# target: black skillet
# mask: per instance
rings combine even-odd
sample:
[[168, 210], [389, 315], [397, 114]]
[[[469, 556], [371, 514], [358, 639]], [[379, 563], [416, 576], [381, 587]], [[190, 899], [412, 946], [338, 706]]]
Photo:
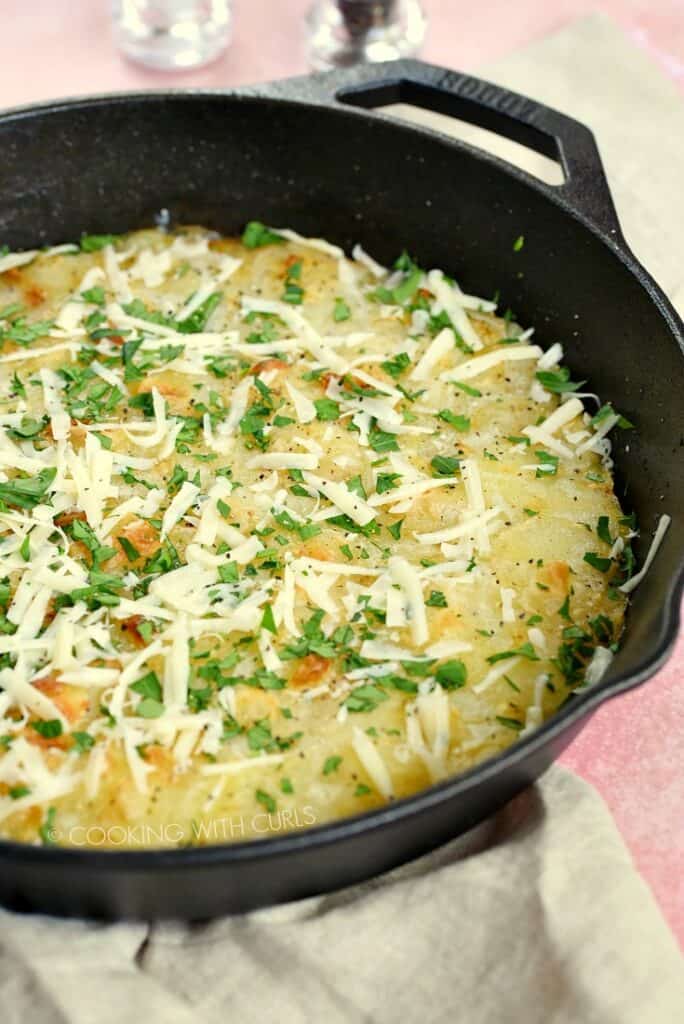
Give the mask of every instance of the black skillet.
[[[563, 341], [570, 369], [639, 426], [637, 431], [616, 432], [614, 453], [624, 507], [636, 511], [642, 532], [636, 552], [642, 559], [661, 512], [674, 520], [651, 570], [633, 597], [623, 646], [602, 683], [573, 699], [543, 727], [505, 752], [466, 773], [371, 813], [293, 834], [229, 845], [144, 852], [112, 852], [0, 844], [0, 898], [7, 906], [70, 915], [202, 918], [319, 893], [358, 882], [429, 850], [486, 818], [539, 776], [567, 745], [603, 701], [644, 681], [663, 663], [676, 637], [683, 576], [684, 504], [684, 327], [662, 292], [630, 252], [623, 238], [593, 137], [586, 127], [531, 100], [458, 73], [407, 61], [223, 93], [174, 92], [103, 96], [12, 111], [0, 117], [0, 239], [14, 249], [75, 239], [83, 232], [120, 232], [150, 224], [161, 207], [180, 223], [201, 223], [232, 234], [252, 218], [329, 238], [348, 249], [357, 241], [386, 263], [407, 246], [422, 265], [446, 267], [466, 290], [488, 296], [498, 291], [524, 324], [535, 324], [542, 345]], [[355, 109], [380, 107], [395, 102], [410, 103], [488, 128], [561, 163], [566, 183], [554, 188], [485, 153], [435, 132]], [[512, 251], [517, 236], [526, 236], [523, 250]]]

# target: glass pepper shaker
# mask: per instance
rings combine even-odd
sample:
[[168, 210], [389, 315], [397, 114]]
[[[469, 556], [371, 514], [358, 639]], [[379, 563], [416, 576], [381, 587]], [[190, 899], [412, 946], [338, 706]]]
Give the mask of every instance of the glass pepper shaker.
[[121, 52], [133, 61], [158, 70], [182, 70], [200, 67], [212, 61], [222, 54], [230, 42], [232, 30], [232, 0], [112, 0], [112, 21], [115, 40]]
[[310, 66], [316, 70], [324, 70], [361, 63], [391, 60], [415, 55], [423, 44], [426, 28], [426, 18], [419, 0], [317, 0], [310, 9], [306, 19], [307, 49]]

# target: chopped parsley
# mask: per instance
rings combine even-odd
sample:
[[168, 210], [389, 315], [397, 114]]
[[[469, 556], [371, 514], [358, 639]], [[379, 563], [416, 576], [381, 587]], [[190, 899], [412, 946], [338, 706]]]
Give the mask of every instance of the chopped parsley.
[[316, 411], [316, 418], [321, 421], [333, 421], [338, 419], [340, 415], [340, 407], [337, 401], [327, 398], [314, 400], [314, 404]]
[[535, 474], [536, 478], [542, 478], [556, 475], [558, 470], [559, 457], [542, 450], [534, 451], [539, 464]]
[[299, 282], [301, 277], [302, 265], [300, 260], [288, 266], [285, 282], [285, 289], [282, 297], [282, 301], [294, 305], [299, 305], [303, 303], [304, 291]]
[[373, 450], [379, 453], [394, 451], [398, 451], [399, 447], [396, 435], [382, 430], [375, 425], [369, 432], [369, 444]]
[[517, 656], [524, 657], [532, 661], [538, 661], [539, 657], [530, 642], [526, 642], [517, 648], [496, 653], [490, 656], [486, 660], [493, 665], [500, 661], [507, 660]]
[[408, 254], [404, 253], [395, 263], [395, 269], [403, 271], [404, 276], [400, 283], [391, 289], [381, 286], [372, 293], [372, 297], [379, 301], [387, 304], [402, 305], [408, 304], [414, 297], [420, 285], [424, 273], [411, 259]]
[[56, 807], [50, 807], [47, 811], [46, 816], [44, 821], [38, 829], [38, 833], [43, 845], [50, 846], [55, 845], [55, 829]]
[[602, 557], [594, 552], [585, 552], [582, 560], [601, 573], [607, 573], [610, 569], [613, 563], [612, 559], [608, 557]]
[[278, 630], [275, 621], [272, 606], [269, 604], [265, 604], [260, 626], [261, 630], [267, 630], [276, 636]]
[[326, 758], [323, 768], [323, 775], [325, 776], [336, 772], [343, 759], [340, 755], [333, 755]]
[[277, 803], [273, 797], [263, 790], [257, 789], [255, 793], [256, 800], [264, 807], [269, 814], [275, 813], [277, 809]]
[[272, 244], [282, 244], [285, 240], [282, 236], [278, 234], [258, 221], [250, 221], [245, 228], [242, 237], [242, 244], [251, 249], [257, 248]]
[[336, 322], [342, 322], [348, 320], [351, 316], [351, 311], [348, 305], [344, 299], [340, 297], [336, 297], [333, 312], [333, 320]]
[[572, 382], [570, 379], [570, 370], [566, 367], [562, 367], [555, 371], [537, 371], [535, 376], [544, 388], [552, 392], [561, 394], [578, 390], [586, 381]]
[[[199, 333], [205, 330], [208, 322], [212, 314], [223, 298], [222, 293], [218, 292], [214, 292], [207, 297], [189, 316], [176, 323], [176, 329], [183, 334]], [[174, 354], [171, 358], [176, 358], [177, 351], [173, 348]]]
[[16, 477], [6, 482], [0, 484], [0, 503], [22, 509], [31, 510], [41, 502], [56, 476], [56, 468], [47, 468], [31, 477]]
[[71, 736], [74, 742], [74, 749], [80, 754], [88, 752], [94, 745], [95, 741], [94, 737], [90, 733], [83, 731], [76, 731], [71, 733]]
[[600, 516], [598, 519], [596, 533], [600, 540], [601, 540], [609, 546], [612, 546], [613, 542], [613, 538], [611, 537], [609, 525], [609, 516]]
[[398, 520], [394, 523], [387, 526], [388, 531], [394, 540], [399, 540], [401, 536], [401, 530], [403, 525], [404, 519]]
[[344, 701], [343, 704], [349, 712], [354, 712], [363, 713], [373, 711], [379, 704], [388, 699], [388, 694], [377, 685], [368, 683], [358, 687], [353, 690]]
[[455, 386], [466, 394], [472, 397], [482, 397], [482, 392], [472, 386], [460, 381], [451, 381]]
[[381, 473], [377, 475], [376, 486], [376, 490], [378, 494], [381, 494], [397, 488], [398, 482], [401, 478], [401, 474], [395, 473]]
[[437, 414], [437, 418], [453, 427], [457, 430], [462, 431], [469, 431], [471, 426], [471, 421], [469, 417], [463, 415], [455, 414], [447, 409], [442, 409]]
[[496, 716], [496, 721], [504, 727], [518, 732], [524, 728], [524, 722], [514, 718], [503, 716]]
[[467, 670], [465, 664], [460, 660], [451, 660], [442, 664], [437, 670], [435, 674], [436, 681], [445, 689], [448, 690], [459, 689], [465, 685], [467, 678]]
[[80, 247], [82, 252], [90, 253], [99, 251], [109, 245], [113, 245], [117, 240], [118, 235], [106, 234], [93, 235], [83, 234], [80, 240]]
[[598, 411], [591, 420], [592, 426], [598, 426], [606, 419], [614, 415], [618, 416], [616, 426], [622, 429], [634, 429], [634, 424], [625, 417], [615, 412], [611, 403], [605, 403]]
[[430, 464], [433, 476], [438, 477], [442, 476], [451, 477], [458, 471], [460, 463], [458, 458], [440, 455], [432, 457]]
[[49, 720], [42, 720], [31, 722], [31, 727], [43, 738], [48, 739], [59, 738], [62, 734], [62, 722], [58, 719], [53, 719]]
[[16, 800], [28, 795], [30, 795], [31, 791], [30, 788], [24, 785], [19, 785], [11, 787], [8, 791], [8, 795], [12, 800]]
[[100, 286], [96, 286], [82, 292], [81, 296], [85, 302], [97, 305], [104, 305], [106, 301], [106, 297], [104, 289]]
[[308, 621], [303, 624], [301, 636], [284, 647], [279, 656], [284, 660], [289, 660], [303, 657], [310, 654], [315, 654], [321, 657], [330, 659], [335, 657], [338, 653], [338, 646], [343, 639], [343, 634], [336, 630], [331, 637], [326, 637], [321, 628], [321, 623], [325, 613], [322, 609], [317, 609], [312, 615]]
[[411, 365], [411, 360], [406, 352], [400, 352], [395, 356], [388, 360], [383, 361], [380, 365], [387, 374], [396, 379]]

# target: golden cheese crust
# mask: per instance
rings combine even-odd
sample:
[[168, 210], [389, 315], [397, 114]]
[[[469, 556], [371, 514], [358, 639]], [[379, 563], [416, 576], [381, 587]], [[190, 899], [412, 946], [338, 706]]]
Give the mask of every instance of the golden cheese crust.
[[562, 364], [560, 344], [544, 353], [531, 334], [438, 271], [421, 269], [405, 255], [388, 271], [357, 248], [353, 260], [329, 244], [251, 223], [241, 239], [223, 239], [202, 228], [85, 237], [78, 246], [0, 257], [0, 561], [0, 834], [8, 839], [106, 847], [170, 846], [239, 840], [322, 823], [406, 796], [499, 752], [551, 715], [577, 687], [598, 681], [620, 636], [626, 600], [620, 588], [631, 572], [630, 529], [613, 491], [607, 430], [628, 426], [610, 406], [587, 410]]

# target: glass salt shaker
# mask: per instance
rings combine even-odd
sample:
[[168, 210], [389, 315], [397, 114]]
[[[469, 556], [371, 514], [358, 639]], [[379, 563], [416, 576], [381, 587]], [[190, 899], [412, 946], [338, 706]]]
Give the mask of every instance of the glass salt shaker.
[[308, 58], [310, 66], [316, 70], [324, 70], [361, 63], [391, 60], [415, 55], [423, 43], [426, 30], [426, 18], [419, 0], [317, 0], [308, 12], [306, 20]]
[[131, 60], [157, 70], [182, 70], [196, 68], [209, 63], [221, 55], [229, 44], [232, 32], [232, 0], [112, 0], [112, 19], [115, 41], [121, 52]]

